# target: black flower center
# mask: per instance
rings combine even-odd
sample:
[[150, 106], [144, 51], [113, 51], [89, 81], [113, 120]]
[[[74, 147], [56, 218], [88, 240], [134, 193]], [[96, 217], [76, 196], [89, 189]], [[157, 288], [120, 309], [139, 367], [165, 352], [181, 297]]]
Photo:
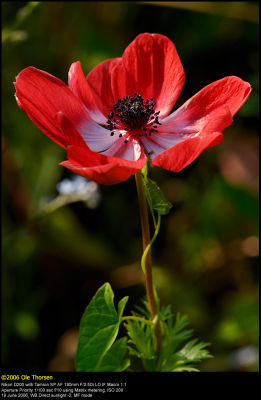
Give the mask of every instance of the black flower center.
[[[112, 137], [114, 134], [116, 129], [126, 131], [125, 143], [128, 143], [128, 136], [140, 136], [147, 135], [151, 136], [152, 132], [157, 133], [157, 127], [161, 124], [158, 119], [159, 112], [155, 112], [154, 108], [156, 104], [153, 100], [153, 98], [144, 101], [141, 95], [135, 93], [133, 97], [127, 96], [122, 99], [118, 99], [116, 103], [108, 116], [107, 125]], [[119, 137], [124, 136], [120, 132]]]

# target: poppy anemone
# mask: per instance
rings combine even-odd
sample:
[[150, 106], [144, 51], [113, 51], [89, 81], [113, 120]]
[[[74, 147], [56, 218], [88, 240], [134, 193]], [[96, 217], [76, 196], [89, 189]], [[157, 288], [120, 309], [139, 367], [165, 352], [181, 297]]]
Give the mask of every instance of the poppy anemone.
[[205, 148], [219, 144], [223, 139], [222, 130], [232, 123], [232, 117], [245, 102], [251, 90], [250, 84], [235, 76], [229, 76], [211, 83], [196, 94], [175, 111], [171, 112], [184, 84], [185, 76], [183, 68], [175, 47], [171, 40], [160, 34], [143, 33], [139, 35], [128, 45], [121, 58], [113, 58], [100, 63], [85, 77], [79, 61], [72, 64], [69, 71], [68, 85], [51, 75], [33, 67], [26, 68], [19, 73], [15, 83], [16, 93], [15, 97], [19, 106], [40, 129], [55, 142], [66, 149], [68, 159], [60, 164], [78, 174], [103, 184], [114, 184], [125, 180], [140, 170], [149, 157], [152, 167], [157, 166], [176, 172], [180, 171], [198, 157]]

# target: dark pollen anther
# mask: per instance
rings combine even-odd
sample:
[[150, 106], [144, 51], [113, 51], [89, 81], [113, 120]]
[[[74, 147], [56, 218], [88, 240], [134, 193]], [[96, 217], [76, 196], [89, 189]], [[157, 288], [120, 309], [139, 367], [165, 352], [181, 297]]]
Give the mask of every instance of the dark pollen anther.
[[[107, 127], [111, 132], [111, 136], [115, 134], [114, 130], [117, 129], [125, 130], [126, 134], [131, 131], [128, 136], [144, 136], [139, 132], [135, 133], [135, 130], [142, 130], [145, 136], [149, 135], [150, 137], [152, 132], [156, 133], [158, 132], [156, 128], [161, 124], [158, 120], [158, 116], [160, 111], [155, 112], [154, 108], [156, 104], [153, 100], [153, 98], [148, 99], [147, 98], [145, 102], [140, 94], [135, 93], [134, 96], [127, 96], [122, 99], [118, 99], [116, 104], [113, 105], [112, 109], [108, 115]], [[127, 138], [123, 142], [128, 143]], [[119, 138], [123, 136], [122, 134], [119, 134]]]

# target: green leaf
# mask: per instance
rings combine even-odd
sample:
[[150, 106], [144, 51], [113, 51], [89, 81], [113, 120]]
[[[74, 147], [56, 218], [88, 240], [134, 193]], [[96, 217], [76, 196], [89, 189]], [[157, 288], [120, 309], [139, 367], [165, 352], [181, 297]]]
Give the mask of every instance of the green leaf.
[[137, 320], [128, 320], [125, 325], [127, 330], [129, 339], [128, 344], [129, 344], [128, 348], [131, 354], [137, 356], [138, 358], [149, 359], [155, 359], [154, 348], [155, 347], [154, 340], [154, 334], [152, 326]]
[[[143, 306], [137, 306], [135, 307], [138, 312], [132, 312], [133, 319], [129, 319], [125, 324], [127, 330], [128, 338], [128, 348], [130, 355], [131, 355], [146, 361], [155, 359], [155, 342], [154, 327], [151, 325], [135, 318], [143, 318], [148, 321], [151, 320], [151, 316], [148, 303], [145, 300]], [[154, 361], [152, 364], [154, 365]]]
[[210, 344], [208, 343], [202, 342], [198, 342], [198, 339], [194, 339], [189, 342], [180, 350], [178, 354], [182, 357], [184, 361], [193, 362], [199, 362], [203, 360], [204, 359], [211, 357], [211, 356], [207, 350], [204, 349]]
[[169, 315], [165, 316], [166, 321], [162, 322], [163, 333], [164, 337], [162, 343], [159, 366], [160, 364], [163, 371], [171, 371], [174, 365], [179, 361], [181, 357], [176, 354], [177, 349], [191, 337], [192, 331], [191, 329], [188, 329], [188, 321], [186, 316], [180, 316], [179, 312], [176, 316], [175, 322], [172, 314], [169, 308]]
[[118, 304], [118, 312], [119, 318], [120, 320], [124, 311], [124, 309], [128, 300], [128, 296], [126, 296], [120, 300]]
[[146, 197], [151, 210], [153, 211], [157, 211], [160, 215], [167, 215], [172, 207], [172, 204], [166, 199], [163, 193], [156, 183], [145, 175], [145, 177], [143, 174], [143, 183]]
[[165, 320], [162, 325], [164, 334], [162, 344], [162, 348], [159, 361], [159, 370], [168, 372], [197, 371], [199, 370], [195, 368], [196, 364], [205, 359], [212, 357], [205, 348], [210, 344], [202, 342], [198, 342], [198, 339], [187, 341], [192, 336], [192, 330], [188, 328], [188, 321], [186, 316], [182, 316], [178, 313], [174, 323], [173, 319], [173, 315], [169, 314], [169, 318], [165, 310]]
[[127, 347], [127, 338], [123, 337], [115, 342], [110, 348], [104, 356], [100, 365], [97, 370], [97, 372], [121, 372], [128, 368], [130, 364], [130, 360], [128, 359], [124, 359], [126, 353]]
[[[124, 349], [124, 341], [119, 341], [114, 344], [114, 350], [112, 346], [118, 334], [122, 314], [127, 301], [129, 297], [125, 297], [118, 303], [118, 314], [115, 308], [113, 300], [114, 296], [112, 289], [109, 283], [105, 283], [97, 292], [86, 309], [82, 317], [80, 325], [79, 340], [76, 358], [76, 370], [88, 372], [91, 371], [101, 371], [101, 368], [112, 368], [111, 371], [115, 371], [124, 367], [126, 363], [122, 365], [114, 363], [119, 361], [120, 356], [124, 356], [123, 347]], [[111, 353], [115, 350], [115, 354]]]

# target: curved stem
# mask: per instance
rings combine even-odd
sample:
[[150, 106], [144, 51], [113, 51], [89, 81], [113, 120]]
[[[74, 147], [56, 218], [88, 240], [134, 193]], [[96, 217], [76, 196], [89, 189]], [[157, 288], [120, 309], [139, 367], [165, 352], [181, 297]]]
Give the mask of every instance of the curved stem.
[[[135, 174], [136, 183], [139, 203], [141, 223], [142, 230], [143, 252], [147, 251], [144, 257], [143, 257], [145, 277], [146, 289], [149, 305], [152, 317], [153, 320], [157, 314], [157, 309], [154, 291], [152, 273], [152, 265], [150, 243], [150, 233], [148, 215], [148, 211], [147, 202], [145, 194], [143, 185], [141, 171]], [[156, 353], [158, 354], [160, 350], [161, 344], [161, 334], [160, 321], [158, 320], [155, 328], [156, 338]]]
[[141, 261], [141, 265], [144, 273], [145, 274], [146, 269], [145, 265], [145, 261], [147, 254], [150, 250], [159, 232], [161, 220], [161, 216], [162, 215], [158, 214], [158, 221], [156, 225], [155, 223], [155, 231], [153, 237], [150, 242], [147, 246], [143, 253]]

